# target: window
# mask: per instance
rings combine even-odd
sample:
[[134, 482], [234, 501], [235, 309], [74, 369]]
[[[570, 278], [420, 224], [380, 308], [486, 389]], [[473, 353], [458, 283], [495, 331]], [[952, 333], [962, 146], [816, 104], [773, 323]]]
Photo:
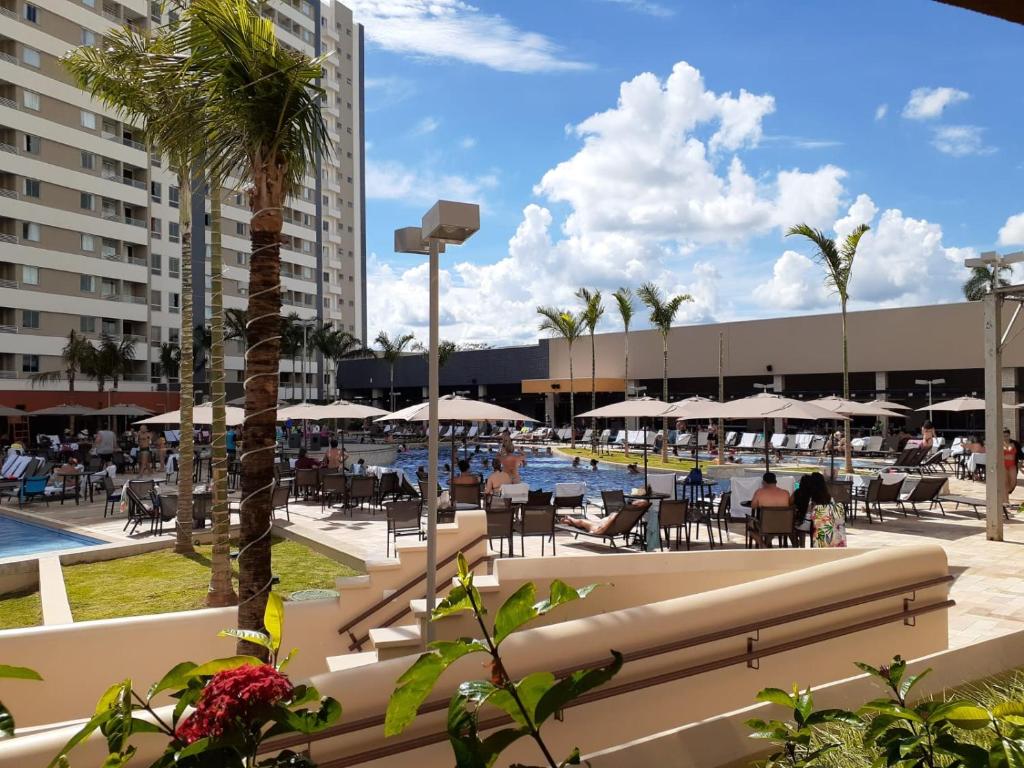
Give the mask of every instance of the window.
[[83, 233], [81, 236], [81, 250], [87, 252], [92, 252], [96, 249], [93, 235]]
[[162, 339], [162, 327], [154, 325], [150, 327], [150, 340], [158, 345]]
[[168, 186], [168, 204], [174, 208], [178, 208], [180, 199], [180, 189], [176, 186]]
[[24, 8], [24, 17], [26, 21], [33, 23], [38, 23], [39, 15], [39, 8], [36, 6], [29, 3], [25, 3]]
[[180, 309], [180, 293], [169, 293], [169, 299], [168, 303], [169, 311], [173, 313], [178, 313]]
[[41, 138], [30, 134], [25, 134], [24, 139], [24, 148], [27, 153], [35, 154], [39, 154], [41, 145]]
[[96, 114], [85, 110], [80, 112], [80, 122], [82, 127], [92, 130], [96, 129]]
[[159, 23], [161, 20], [161, 16], [162, 10], [160, 2], [156, 2], [151, 0], [150, 5], [150, 10], [151, 20]]
[[39, 94], [28, 90], [23, 90], [23, 103], [26, 108], [35, 111], [39, 111], [40, 107], [40, 98]]
[[27, 285], [39, 285], [39, 271], [37, 267], [24, 265], [26, 266], [22, 266], [22, 282]]
[[162, 220], [155, 217], [151, 217], [150, 227], [151, 235], [154, 238], [158, 239], [162, 237]]
[[38, 198], [40, 195], [40, 184], [39, 180], [26, 178], [24, 180], [24, 192], [25, 196]]
[[153, 201], [159, 203], [162, 199], [162, 187], [161, 182], [151, 181], [151, 197]]
[[168, 328], [168, 341], [175, 344], [179, 343], [180, 339], [180, 330], [176, 328]]
[[80, 316], [80, 331], [83, 333], [95, 333], [96, 325], [96, 317]]
[[311, 253], [312, 249], [312, 243], [308, 241], [302, 241], [302, 251], [307, 254]]
[[96, 34], [91, 30], [82, 28], [81, 33], [81, 42], [83, 46], [94, 46], [96, 42]]
[[82, 292], [91, 293], [95, 292], [95, 278], [90, 275], [80, 275], [80, 289]]
[[180, 226], [178, 222], [171, 221], [168, 225], [168, 229], [169, 239], [173, 242], [178, 242], [180, 238]]
[[22, 372], [27, 373], [39, 373], [39, 355], [22, 355]]
[[236, 235], [241, 236], [246, 236], [246, 224], [243, 222], [236, 222]]
[[22, 239], [32, 242], [38, 242], [40, 239], [40, 228], [37, 223], [27, 222], [22, 222]]
[[327, 283], [330, 282], [330, 276], [328, 272], [323, 272], [323, 282]]
[[93, 170], [95, 165], [95, 156], [92, 152], [81, 151], [81, 168], [86, 169]]
[[22, 52], [22, 61], [27, 65], [37, 68], [39, 68], [41, 64], [41, 60], [39, 51], [35, 49], [27, 47], [23, 47]]
[[151, 295], [150, 300], [151, 308], [155, 310], [162, 310], [162, 299], [161, 292], [157, 290], [151, 290]]
[[83, 4], [87, 7], [91, 8], [95, 8], [95, 0], [82, 0]]
[[168, 258], [168, 276], [174, 278], [180, 277], [180, 258], [173, 256]]
[[39, 312], [35, 310], [22, 310], [22, 328], [38, 329], [40, 324]]
[[117, 241], [106, 238], [103, 238], [102, 243], [102, 258], [110, 260], [120, 260], [120, 255], [118, 251], [118, 245]]
[[150, 272], [154, 275], [160, 275], [162, 271], [162, 258], [160, 254], [154, 253], [150, 257]]
[[82, 192], [80, 195], [80, 208], [84, 210], [95, 210], [95, 205], [94, 196], [89, 193]]

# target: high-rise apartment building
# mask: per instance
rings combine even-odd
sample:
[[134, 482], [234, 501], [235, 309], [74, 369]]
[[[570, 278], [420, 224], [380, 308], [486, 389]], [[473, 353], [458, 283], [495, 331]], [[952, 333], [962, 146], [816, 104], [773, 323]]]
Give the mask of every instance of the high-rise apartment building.
[[[102, 45], [105, 33], [124, 22], [144, 28], [174, 21], [172, 8], [145, 0], [0, 0], [0, 401], [32, 405], [34, 392], [67, 388], [67, 382], [39, 384], [32, 374], [62, 369], [60, 354], [72, 329], [95, 341], [103, 335], [134, 342], [135, 362], [118, 389], [140, 393], [162, 386], [159, 364], [160, 344], [179, 341], [181, 308], [179, 206], [192, 205], [195, 324], [210, 320], [209, 199], [180, 190], [165, 159], [147, 152], [143, 126], [132, 126], [74, 86], [59, 62], [66, 50], [82, 45]], [[286, 207], [282, 255], [283, 313], [293, 313], [309, 323], [326, 322], [366, 339], [363, 120], [363, 33], [349, 9], [339, 3], [302, 0], [273, 0], [263, 10], [275, 22], [281, 43], [310, 55], [330, 53], [321, 83], [326, 92], [323, 111], [333, 143], [332, 152], [312, 169]], [[227, 308], [246, 308], [249, 213], [243, 192], [228, 190], [223, 197], [224, 303]], [[334, 371], [320, 369], [315, 355], [282, 359], [282, 397], [331, 395], [335, 392]], [[243, 362], [240, 342], [229, 342], [225, 353], [229, 393], [240, 390]], [[75, 389], [94, 390], [97, 383], [80, 376]]]

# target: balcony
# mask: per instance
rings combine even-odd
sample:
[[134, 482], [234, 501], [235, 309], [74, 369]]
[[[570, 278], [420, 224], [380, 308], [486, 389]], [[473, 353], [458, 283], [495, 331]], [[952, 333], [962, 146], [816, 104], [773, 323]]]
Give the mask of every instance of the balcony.
[[16, 101], [5, 97], [0, 97], [0, 106], [7, 107], [13, 109], [18, 109], [18, 105]]
[[19, 65], [19, 62], [16, 56], [5, 52], [0, 52], [0, 60], [8, 62], [15, 65]]
[[0, 324], [0, 333], [5, 333], [18, 334], [19, 330], [18, 326], [14, 324]]
[[17, 378], [16, 372], [12, 370], [0, 370], [0, 379], [13, 379]]
[[18, 244], [19, 238], [15, 235], [8, 234], [4, 233], [0, 233], [0, 243]]

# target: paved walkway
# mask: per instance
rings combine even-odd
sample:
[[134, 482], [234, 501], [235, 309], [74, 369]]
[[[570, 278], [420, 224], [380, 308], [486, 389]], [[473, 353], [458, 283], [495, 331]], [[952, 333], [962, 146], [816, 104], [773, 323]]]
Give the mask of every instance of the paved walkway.
[[[957, 577], [950, 594], [958, 604], [950, 613], [950, 645], [955, 647], [1024, 628], [1024, 514], [1005, 523], [1005, 541], [987, 542], [984, 519], [978, 520], [968, 507], [956, 512], [948, 505], [946, 518], [937, 511], [923, 512], [920, 518], [889, 511], [884, 523], [868, 524], [863, 512], [856, 521], [848, 522], [848, 545], [855, 547], [899, 546], [927, 542], [939, 543], [947, 551], [951, 572]], [[383, 512], [369, 507], [350, 511], [322, 510], [319, 503], [293, 502], [290, 506], [291, 520], [282, 523], [365, 561], [385, 558], [386, 530]], [[91, 504], [33, 504], [22, 513], [65, 524], [112, 542], [150, 540], [149, 527], [130, 537], [123, 532], [124, 518], [120, 515], [104, 518], [101, 499]], [[557, 555], [613, 555], [615, 550], [590, 540], [575, 540], [569, 533], [557, 536]], [[950, 479], [951, 493], [982, 498], [985, 490], [982, 483]], [[738, 548], [744, 546], [741, 524], [731, 524], [729, 547]], [[527, 539], [525, 549], [527, 556], [541, 556], [540, 539]], [[1024, 501], [1024, 487], [1012, 495], [1017, 503]], [[707, 541], [702, 538], [693, 548], [707, 549]], [[516, 556], [520, 550], [520, 539], [515, 539]], [[551, 555], [550, 543], [545, 550]], [[173, 535], [173, 529], [163, 535]]]

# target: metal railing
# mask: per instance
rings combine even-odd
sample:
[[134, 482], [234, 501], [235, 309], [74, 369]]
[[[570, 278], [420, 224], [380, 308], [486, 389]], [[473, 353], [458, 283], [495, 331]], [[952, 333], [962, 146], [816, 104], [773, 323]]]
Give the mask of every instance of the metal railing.
[[19, 61], [16, 56], [5, 52], [0, 52], [0, 60], [6, 61], [15, 65], [19, 65]]
[[122, 137], [122, 143], [126, 146], [140, 150], [145, 150], [145, 145], [140, 142], [124, 137]]
[[145, 183], [142, 181], [125, 177], [122, 177], [119, 181], [124, 184], [140, 189], [145, 189], [146, 187]]
[[17, 325], [9, 324], [0, 324], [0, 333], [4, 333], [17, 334], [19, 330]]
[[8, 234], [4, 233], [0, 233], [0, 242], [12, 244], [16, 244], [19, 242], [19, 238], [15, 235]]
[[17, 191], [12, 189], [0, 188], [0, 196], [6, 197], [8, 198], [17, 199], [18, 195]]
[[[946, 575], [767, 619], [728, 627], [721, 630], [623, 654], [623, 664], [736, 637], [747, 636], [746, 651], [636, 680], [600, 688], [578, 697], [566, 706], [574, 707], [742, 664], [756, 670], [761, 659], [900, 621], [914, 627], [918, 616], [953, 607], [955, 602], [952, 598], [911, 608], [919, 590], [952, 582], [955, 577]], [[830, 629], [772, 645], [759, 646], [761, 631], [907, 593], [900, 611]], [[374, 760], [407, 752], [447, 740], [448, 732], [442, 731], [318, 763], [323, 768], [346, 768]], [[328, 728], [312, 736], [295, 735], [273, 740], [274, 749], [306, 744], [382, 726], [386, 717], [381, 713]], [[554, 671], [555, 678], [564, 678], [578, 671], [607, 664], [607, 658]], [[418, 710], [420, 715], [447, 710], [449, 699], [426, 701]], [[482, 732], [510, 722], [508, 716], [498, 716], [479, 722], [478, 729]]]
[[0, 370], [0, 379], [14, 379], [18, 377], [15, 371], [7, 370]]
[[20, 20], [20, 18], [16, 12], [3, 6], [0, 6], [0, 14], [16, 20]]
[[15, 100], [4, 97], [0, 97], [0, 106], [8, 107], [14, 109], [18, 109], [18, 105]]
[[18, 281], [14, 280], [4, 279], [0, 279], [0, 288], [18, 289], [19, 285]]
[[0, 143], [0, 151], [16, 154], [20, 154], [20, 153], [16, 145], [5, 143]]
[[125, 216], [124, 219], [125, 223], [133, 226], [144, 227], [146, 226], [146, 221]]

